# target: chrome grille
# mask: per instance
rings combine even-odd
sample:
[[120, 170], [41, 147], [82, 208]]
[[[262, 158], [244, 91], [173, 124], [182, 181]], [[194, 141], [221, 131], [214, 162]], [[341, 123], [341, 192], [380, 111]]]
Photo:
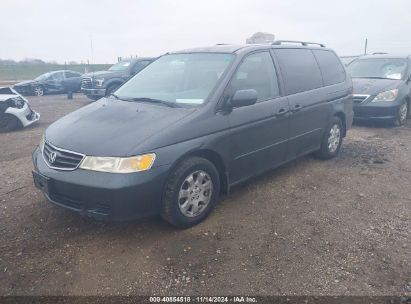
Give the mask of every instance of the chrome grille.
[[91, 77], [82, 77], [81, 86], [82, 89], [89, 89], [93, 87], [93, 82]]
[[369, 95], [364, 95], [358, 94], [354, 94], [353, 97], [353, 102], [356, 104], [362, 103], [363, 102], [371, 96]]
[[47, 142], [45, 142], [43, 151], [42, 155], [44, 160], [49, 167], [54, 169], [63, 170], [74, 170], [78, 167], [85, 156], [86, 155], [58, 148], [54, 146]]

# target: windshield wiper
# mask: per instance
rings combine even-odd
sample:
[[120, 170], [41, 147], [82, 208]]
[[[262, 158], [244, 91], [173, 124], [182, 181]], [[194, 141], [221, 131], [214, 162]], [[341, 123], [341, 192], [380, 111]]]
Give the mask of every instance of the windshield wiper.
[[112, 93], [108, 95], [110, 96], [108, 97], [114, 97], [115, 99], [122, 100], [118, 97], [120, 96], [115, 95], [117, 94]]
[[373, 79], [386, 79], [395, 80], [392, 78], [383, 77], [371, 76], [363, 76], [359, 77], [352, 77], [354, 78], [358, 78]]
[[137, 98], [132, 98], [129, 100], [136, 101], [146, 102], [155, 103], [159, 103], [167, 106], [170, 107], [174, 108], [179, 107], [176, 103], [163, 100], [150, 98], [146, 97], [135, 97]]

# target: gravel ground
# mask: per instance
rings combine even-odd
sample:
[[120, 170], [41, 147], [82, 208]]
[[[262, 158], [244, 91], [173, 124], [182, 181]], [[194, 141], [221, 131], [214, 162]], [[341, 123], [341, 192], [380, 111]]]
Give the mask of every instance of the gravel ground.
[[29, 98], [33, 107], [42, 114], [40, 123], [20, 131], [0, 135], [0, 295], [150, 295], [154, 294], [173, 295], [219, 294], [280, 295], [397, 295], [411, 294], [411, 247], [410, 234], [411, 122], [400, 128], [368, 125], [353, 127], [344, 142], [340, 156], [330, 161], [321, 161], [309, 156], [289, 164], [233, 189], [231, 194], [225, 197], [206, 221], [192, 229], [178, 230], [166, 224], [157, 217], [128, 223], [105, 223], [86, 218], [48, 203], [40, 192], [34, 188], [31, 176], [31, 154], [47, 125], [89, 102], [78, 93], [72, 101], [66, 99], [64, 95]]

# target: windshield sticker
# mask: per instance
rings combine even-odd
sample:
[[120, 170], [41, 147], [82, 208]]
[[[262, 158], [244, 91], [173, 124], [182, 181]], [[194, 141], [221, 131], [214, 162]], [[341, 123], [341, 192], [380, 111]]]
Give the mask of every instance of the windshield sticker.
[[400, 73], [397, 73], [393, 74], [388, 74], [386, 77], [390, 79], [400, 80], [401, 79], [401, 75]]
[[176, 99], [177, 104], [178, 103], [189, 104], [202, 104], [204, 100], [205, 99]]
[[122, 64], [122, 65], [126, 67], [130, 65], [130, 62], [126, 62]]

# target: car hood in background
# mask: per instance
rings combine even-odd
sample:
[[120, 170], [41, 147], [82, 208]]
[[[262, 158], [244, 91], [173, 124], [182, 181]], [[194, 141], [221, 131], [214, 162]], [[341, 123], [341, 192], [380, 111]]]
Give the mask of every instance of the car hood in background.
[[97, 72], [93, 72], [82, 75], [82, 77], [100, 78], [109, 77], [121, 77], [124, 75], [125, 71], [95, 71]]
[[14, 85], [14, 87], [23, 86], [27, 86], [37, 83], [37, 81], [33, 80], [28, 80], [26, 81], [20, 82]]
[[181, 108], [172, 108], [157, 104], [134, 102], [128, 102], [103, 98], [99, 101], [82, 108], [60, 119], [51, 125], [46, 131], [46, 140], [57, 147], [92, 156], [129, 156], [148, 151], [137, 151], [139, 144], [143, 143], [147, 138], [154, 136], [161, 136], [161, 132], [195, 111], [195, 109]]
[[353, 78], [352, 80], [353, 82], [354, 94], [358, 94], [375, 95], [381, 92], [392, 89], [397, 88], [402, 82], [402, 80], [383, 79], [363, 78]]

